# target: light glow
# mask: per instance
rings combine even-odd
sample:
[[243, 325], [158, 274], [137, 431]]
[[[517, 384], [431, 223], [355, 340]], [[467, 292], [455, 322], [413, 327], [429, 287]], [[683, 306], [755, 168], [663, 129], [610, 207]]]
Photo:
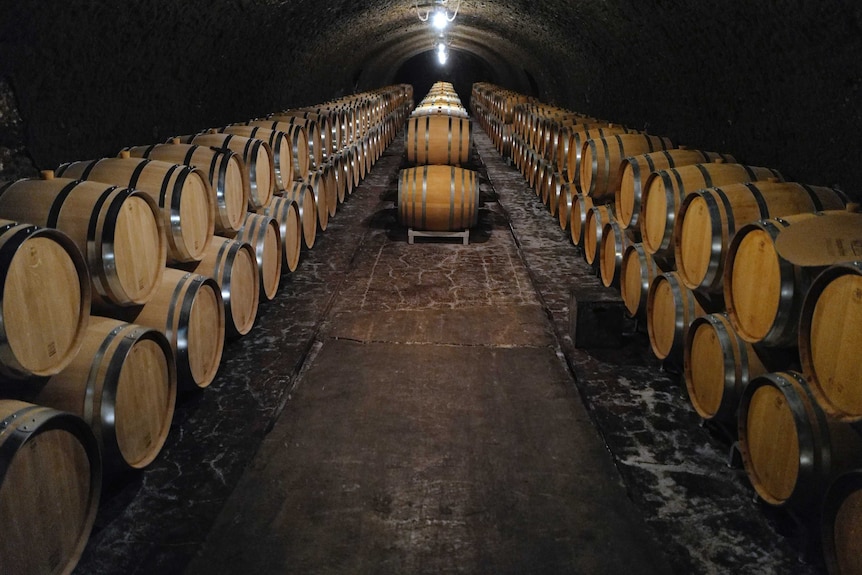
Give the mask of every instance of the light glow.
[[434, 12], [432, 19], [432, 23], [433, 27], [439, 30], [445, 29], [448, 23], [448, 18], [445, 11], [441, 10], [438, 10]]

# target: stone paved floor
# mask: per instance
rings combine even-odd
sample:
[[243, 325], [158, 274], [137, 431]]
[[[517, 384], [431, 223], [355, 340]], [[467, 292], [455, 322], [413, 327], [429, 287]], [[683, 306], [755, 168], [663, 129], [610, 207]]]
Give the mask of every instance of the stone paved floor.
[[[294, 387], [322, 351], [322, 333], [340, 333], [345, 339], [385, 338], [385, 322], [371, 330], [361, 322], [338, 323], [346, 314], [371, 321], [381, 313], [415, 312], [413, 284], [439, 293], [437, 308], [472, 307], [501, 303], [507, 306], [538, 305], [552, 322], [556, 355], [569, 366], [573, 385], [608, 448], [628, 493], [677, 573], [820, 573], [820, 567], [799, 564], [793, 540], [776, 532], [785, 526], [757, 503], [742, 470], [726, 466], [727, 445], [701, 427], [677, 378], [660, 370], [642, 333], [632, 332], [621, 350], [575, 350], [568, 334], [568, 291], [573, 282], [596, 282], [578, 251], [513, 168], [507, 167], [482, 133], [475, 138], [487, 177], [482, 184], [485, 205], [473, 241], [491, 246], [480, 255], [469, 250], [446, 250], [449, 255], [419, 268], [387, 253], [407, 235], [394, 226], [393, 183], [404, 149], [396, 140], [361, 186], [347, 199], [311, 251], [304, 251], [298, 272], [284, 277], [276, 300], [262, 305], [255, 328], [248, 336], [228, 343], [217, 379], [208, 389], [180, 397], [170, 435], [161, 456], [145, 471], [117, 479], [104, 495], [94, 532], [75, 574], [117, 574], [182, 573], [205, 542], [220, 513], [286, 404], [290, 404]], [[481, 271], [487, 291], [476, 291], [446, 270], [449, 262]], [[413, 316], [418, 331], [435, 334], [434, 316]], [[395, 288], [384, 280], [390, 273], [411, 279]], [[516, 242], [503, 242], [499, 235], [510, 230]]]

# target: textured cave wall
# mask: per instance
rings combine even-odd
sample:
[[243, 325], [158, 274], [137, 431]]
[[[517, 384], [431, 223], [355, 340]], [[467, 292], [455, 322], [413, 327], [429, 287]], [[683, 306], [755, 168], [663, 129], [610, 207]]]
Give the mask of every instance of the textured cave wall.
[[63, 162], [113, 154], [122, 146], [162, 141], [166, 138], [406, 80], [420, 88], [437, 79], [455, 78], [459, 86], [487, 80], [581, 112], [672, 137], [679, 144], [732, 153], [747, 163], [778, 168], [789, 178], [821, 185], [837, 184], [858, 199], [862, 188], [862, 11], [852, 0], [780, 0], [776, 1], [608, 0], [465, 0], [450, 35], [453, 45], [452, 66], [443, 72], [429, 60], [433, 40], [409, 1], [225, 0], [137, 0], [121, 3], [105, 0], [46, 0], [37, 4], [18, 2], [5, 9], [0, 25], [0, 77], [10, 88], [21, 121], [0, 133], [21, 162], [8, 162], [27, 176], [27, 159], [42, 170]]

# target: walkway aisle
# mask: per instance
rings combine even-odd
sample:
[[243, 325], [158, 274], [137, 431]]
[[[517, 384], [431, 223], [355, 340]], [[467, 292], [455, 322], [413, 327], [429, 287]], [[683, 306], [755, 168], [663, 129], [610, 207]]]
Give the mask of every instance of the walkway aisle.
[[669, 567], [630, 501], [609, 455], [590, 422], [563, 361], [551, 325], [540, 304], [499, 205], [489, 201], [469, 246], [431, 241], [408, 246], [405, 232], [395, 226], [394, 194], [396, 166], [374, 172], [358, 194], [379, 194], [379, 205], [363, 223], [368, 230], [351, 264], [340, 269], [344, 279], [320, 332], [315, 350], [277, 421], [233, 493], [187, 574], [454, 573], [626, 573], [669, 573]]

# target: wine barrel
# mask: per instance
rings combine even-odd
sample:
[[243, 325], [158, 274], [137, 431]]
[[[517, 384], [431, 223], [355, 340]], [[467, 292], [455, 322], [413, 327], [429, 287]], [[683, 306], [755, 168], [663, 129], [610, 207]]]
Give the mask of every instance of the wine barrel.
[[267, 207], [262, 210], [261, 214], [274, 218], [278, 224], [280, 238], [282, 246], [282, 268], [292, 272], [297, 269], [300, 257], [302, 242], [302, 223], [297, 203], [292, 200], [279, 196], [275, 196]]
[[315, 121], [295, 116], [288, 116], [276, 115], [265, 119], [248, 121], [247, 125], [257, 125], [271, 129], [277, 130], [286, 131], [291, 127], [298, 127], [303, 128], [306, 137], [305, 144], [309, 170], [318, 167], [323, 161], [323, 137], [321, 133], [319, 124]]
[[699, 317], [694, 320], [687, 332], [684, 349], [684, 376], [690, 402], [696, 411], [703, 419], [731, 423], [735, 421], [741, 394], [750, 381], [768, 371], [761, 361], [753, 346], [738, 337], [726, 313], [717, 313]]
[[[581, 166], [582, 156], [584, 149], [584, 143], [590, 140], [609, 137], [619, 134], [627, 134], [632, 131], [617, 125], [609, 125], [605, 126], [588, 126], [581, 130], [576, 130], [572, 131], [569, 139], [565, 161], [566, 168], [565, 173], [566, 181], [574, 184], [577, 191], [586, 193], [581, 187]], [[560, 158], [561, 163], [564, 159]]]
[[696, 164], [656, 171], [649, 175], [644, 185], [642, 201], [642, 218], [640, 223], [644, 246], [650, 253], [672, 260], [674, 253], [673, 232], [679, 207], [687, 194], [701, 189], [730, 184], [774, 179], [779, 181], [783, 180], [779, 172], [769, 168], [755, 167], [738, 164], [728, 164], [718, 161], [708, 164]]
[[225, 311], [225, 332], [227, 337], [236, 337], [245, 335], [252, 329], [257, 315], [259, 303], [260, 279], [255, 252], [249, 243], [216, 236], [205, 252], [200, 262], [182, 266], [187, 271], [213, 278], [220, 287]]
[[733, 184], [696, 191], [688, 194], [683, 201], [675, 220], [675, 229], [673, 234], [675, 259], [681, 281], [689, 288], [714, 292], [723, 290], [723, 269], [729, 244], [738, 229], [747, 224], [763, 219], [807, 212], [843, 209], [847, 200], [844, 194], [833, 189], [794, 183], [768, 181]]
[[799, 353], [803, 370], [818, 404], [830, 417], [842, 421], [862, 421], [862, 363], [859, 356], [859, 343], [862, 339], [862, 225], [857, 230], [856, 249], [861, 260], [830, 266], [813, 281], [803, 303], [799, 325]]
[[274, 193], [276, 185], [273, 151], [267, 142], [261, 139], [238, 136], [233, 134], [215, 133], [207, 133], [179, 137], [183, 143], [229, 149], [241, 155], [249, 183], [248, 209], [254, 210], [267, 204]]
[[327, 161], [332, 150], [334, 136], [332, 123], [328, 115], [318, 113], [303, 109], [290, 109], [274, 114], [269, 115], [268, 119], [280, 121], [292, 121], [295, 119], [301, 119], [315, 124], [319, 137], [318, 143], [320, 148], [317, 160], [314, 167], [317, 168]]
[[591, 265], [597, 270], [600, 268], [600, 247], [602, 243], [602, 236], [605, 224], [614, 220], [612, 206], [608, 205], [594, 205], [586, 214], [583, 243], [584, 255], [586, 262]]
[[214, 232], [219, 233], [235, 233], [241, 226], [250, 196], [250, 186], [247, 172], [244, 167], [242, 157], [229, 149], [183, 144], [178, 142], [174, 143], [125, 148], [131, 157], [151, 159], [198, 167], [208, 174], [208, 179], [216, 199], [216, 216]]
[[[724, 297], [731, 320], [740, 336], [747, 341], [773, 347], [788, 347], [798, 345], [798, 328], [803, 301], [813, 279], [830, 264], [858, 259], [858, 255], [850, 248], [855, 231], [862, 226], [862, 215], [839, 211], [798, 214], [760, 221], [741, 227], [730, 243], [725, 264]], [[792, 249], [780, 251], [776, 244], [791, 233], [798, 239]], [[846, 237], [830, 240], [829, 233], [846, 228]]]
[[429, 165], [401, 170], [399, 175], [398, 198], [399, 220], [401, 224], [418, 230], [441, 231], [461, 231], [475, 226], [478, 220], [479, 191], [476, 172], [451, 166]]
[[49, 379], [35, 397], [27, 399], [35, 403], [77, 415], [91, 426], [99, 443], [106, 474], [147, 467], [157, 456], [167, 438], [174, 412], [177, 387], [176, 365], [169, 342], [162, 332], [152, 328], [103, 317], [92, 317], [80, 352], [67, 368]]
[[78, 416], [46, 407], [13, 400], [0, 400], [0, 515], [6, 525], [0, 538], [0, 573], [20, 575], [43, 575], [47, 573], [71, 573], [80, 558], [93, 526], [98, 506], [102, 481], [101, 462], [98, 445], [91, 429]]
[[205, 388], [212, 382], [217, 372], [223, 349], [225, 333], [225, 313], [220, 288], [212, 278], [167, 267], [162, 282], [153, 298], [131, 318], [133, 323], [158, 329], [166, 335], [173, 351], [176, 362], [178, 385], [188, 389]]
[[348, 186], [346, 175], [345, 161], [344, 151], [342, 150], [331, 156], [329, 165], [331, 165], [331, 175], [334, 181], [337, 201], [328, 206], [330, 209], [330, 216], [334, 215], [337, 208], [337, 204], [343, 203], [348, 192], [347, 188]]
[[560, 225], [560, 228], [564, 231], [568, 229], [572, 210], [572, 206], [576, 193], [574, 184], [564, 182], [560, 186], [557, 214]]
[[591, 198], [581, 193], [577, 193], [573, 198], [570, 219], [570, 236], [575, 246], [583, 246], [585, 236], [587, 215], [594, 206]]
[[[284, 197], [295, 201], [298, 208], [303, 232], [302, 236], [304, 245], [309, 249], [313, 247], [315, 242], [318, 223], [318, 207], [316, 203], [314, 191], [313, 187], [305, 182], [294, 182], [290, 189], [285, 191]], [[326, 209], [325, 204], [323, 209]]]
[[659, 275], [661, 271], [651, 255], [645, 251], [641, 243], [633, 243], [626, 248], [621, 265], [620, 276], [620, 285], [621, 297], [631, 318], [645, 318], [649, 287], [655, 277]]
[[304, 125], [281, 122], [270, 120], [254, 120], [241, 124], [235, 124], [230, 127], [248, 126], [258, 127], [286, 134], [290, 145], [290, 149], [292, 153], [292, 164], [294, 172], [293, 180], [301, 180], [307, 178], [312, 162], [309, 153], [309, 137], [308, 132]]
[[235, 239], [249, 243], [254, 248], [260, 277], [260, 284], [261, 294], [268, 300], [274, 299], [280, 282], [282, 265], [283, 251], [279, 225], [276, 219], [271, 216], [249, 212], [246, 217], [245, 223]]
[[856, 469], [842, 474], [832, 481], [824, 497], [821, 514], [821, 534], [823, 554], [826, 566], [830, 575], [862, 575], [862, 556], [859, 552], [860, 530], [862, 523], [862, 469]]
[[178, 262], [197, 261], [214, 233], [215, 217], [215, 197], [205, 173], [197, 168], [156, 160], [122, 157], [70, 163], [60, 166], [56, 172], [56, 176], [117, 184], [139, 189], [150, 195], [160, 206], [168, 243], [168, 260]]
[[650, 343], [654, 355], [661, 360], [667, 359], [676, 363], [682, 363], [685, 337], [689, 327], [695, 319], [707, 313], [696, 298], [694, 292], [682, 285], [676, 272], [666, 272], [657, 276], [651, 283], [647, 297], [647, 324]]
[[99, 310], [111, 305], [124, 306], [143, 304], [151, 297], [163, 273], [167, 244], [164, 234], [161, 212], [155, 201], [146, 193], [130, 188], [63, 178], [54, 178], [52, 172], [44, 172], [42, 180], [19, 180], [0, 189], [0, 216], [13, 220], [24, 221], [49, 228], [56, 228], [68, 236], [86, 258], [93, 302]]
[[263, 140], [270, 146], [273, 154], [273, 165], [275, 180], [275, 191], [284, 190], [295, 178], [295, 172], [293, 164], [294, 153], [292, 147], [291, 139], [287, 133], [258, 126], [244, 126], [232, 125], [219, 128], [215, 131], [220, 133], [231, 134], [244, 137]]
[[423, 165], [448, 165], [461, 166], [469, 161], [472, 145], [471, 123], [469, 119], [450, 116], [438, 116], [428, 115], [408, 119], [405, 140], [408, 162]]
[[615, 218], [604, 223], [599, 250], [599, 269], [602, 282], [605, 287], [619, 287], [621, 278], [623, 256], [627, 248], [633, 241], [628, 232], [619, 225]]
[[625, 157], [674, 147], [669, 138], [640, 134], [615, 134], [608, 136], [586, 140], [582, 147], [579, 177], [581, 191], [592, 198], [595, 203], [613, 202], [620, 183], [620, 166]]
[[86, 263], [80, 251], [66, 234], [57, 230], [0, 219], [0, 321], [0, 376], [20, 380], [41, 376], [54, 375], [67, 366], [79, 351], [90, 315], [91, 286]]
[[[335, 215], [339, 201], [338, 196], [338, 187], [335, 179], [335, 175], [337, 168], [333, 162], [327, 162], [320, 168], [309, 176], [308, 182], [314, 190], [316, 202], [318, 207], [318, 220], [321, 231], [325, 231], [328, 224], [329, 218]], [[322, 205], [326, 209], [320, 209]]]
[[735, 158], [731, 155], [712, 152], [679, 148], [626, 157], [622, 162], [620, 168], [620, 187], [615, 202], [615, 212], [621, 225], [625, 228], [638, 228], [644, 184], [651, 173], [663, 169], [702, 163], [711, 163], [718, 159], [727, 163], [736, 163]]
[[740, 403], [738, 423], [739, 447], [748, 478], [760, 498], [770, 505], [792, 509], [800, 515], [807, 516], [816, 514], [826, 490], [836, 476], [862, 463], [862, 438], [849, 425], [829, 420], [815, 402], [802, 375], [792, 370], [763, 375], [752, 380], [743, 392]]

